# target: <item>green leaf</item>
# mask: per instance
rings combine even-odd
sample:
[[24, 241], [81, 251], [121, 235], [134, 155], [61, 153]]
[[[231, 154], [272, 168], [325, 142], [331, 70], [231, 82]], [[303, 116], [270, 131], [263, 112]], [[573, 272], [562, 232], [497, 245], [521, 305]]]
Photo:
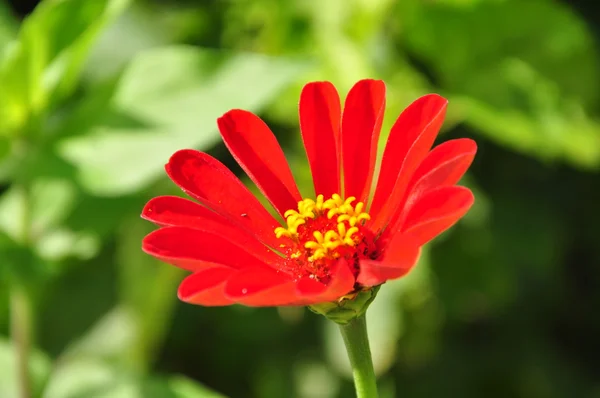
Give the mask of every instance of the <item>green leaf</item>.
[[82, 358], [61, 364], [54, 372], [41, 398], [188, 398], [222, 398], [222, 396], [208, 389], [189, 379], [179, 376], [168, 378], [155, 376], [151, 377], [143, 377], [124, 371], [120, 368], [111, 364], [91, 358]]
[[[33, 182], [30, 194], [31, 200], [29, 204], [30, 208], [31, 237], [36, 253], [41, 257], [48, 260], [60, 259], [70, 255], [82, 258], [88, 258], [98, 250], [99, 243], [95, 236], [85, 231], [76, 232], [61, 226], [72, 211], [76, 203], [77, 195], [76, 189], [72, 183], [63, 179], [39, 178]], [[25, 202], [22, 191], [12, 187], [5, 194], [0, 197], [0, 230], [17, 242], [20, 238], [24, 211], [23, 207]]]
[[[83, 80], [86, 85], [94, 85], [113, 78], [138, 54], [149, 49], [165, 46], [173, 42], [174, 31], [173, 27], [162, 22], [162, 18], [169, 18], [164, 14], [173, 9], [167, 3], [157, 14], [155, 8], [163, 4], [155, 4], [150, 11], [145, 4], [134, 1], [118, 19], [104, 30], [96, 42], [83, 72]], [[182, 12], [189, 17], [189, 12]], [[115, 43], [120, 44], [115, 47]]]
[[0, 133], [22, 133], [56, 100], [63, 98], [73, 90], [88, 52], [102, 27], [120, 13], [130, 0], [112, 0], [104, 2], [82, 2], [75, 0], [47, 0], [40, 3], [33, 13], [24, 20], [17, 39], [4, 54], [0, 68], [0, 85], [4, 89], [0, 98]]
[[[35, 236], [42, 234], [50, 228], [55, 226], [63, 220], [74, 205], [75, 195], [74, 187], [70, 182], [59, 179], [38, 179], [32, 185], [30, 194], [31, 200], [30, 205], [31, 232]], [[16, 240], [19, 239], [24, 210], [23, 206], [25, 202], [24, 193], [21, 189], [12, 188], [0, 198], [0, 229], [4, 231]]]
[[541, 0], [523, 2], [509, 0], [500, 2], [478, 2], [467, 5], [452, 5], [448, 2], [410, 2], [413, 12], [406, 16], [404, 37], [410, 50], [430, 68], [441, 87], [451, 99], [449, 113], [461, 115], [464, 121], [498, 143], [545, 160], [564, 159], [575, 166], [592, 167], [600, 166], [600, 125], [589, 116], [586, 108], [594, 108], [600, 96], [596, 88], [600, 82], [600, 68], [599, 55], [591, 33], [582, 19], [572, 12], [566, 4]]
[[183, 376], [171, 376], [167, 382], [171, 390], [174, 394], [176, 398], [223, 398], [224, 396], [211, 390], [188, 378]]
[[3, 56], [4, 52], [11, 42], [16, 37], [17, 33], [18, 25], [16, 20], [12, 14], [12, 8], [4, 1], [0, 3], [0, 60]]
[[[84, 135], [65, 139], [60, 145], [60, 153], [79, 168], [81, 182], [90, 192], [101, 195], [119, 195], [140, 190], [163, 173], [163, 166], [174, 151], [183, 148], [207, 148], [217, 141], [216, 119], [231, 108], [241, 108], [257, 111], [270, 102], [301, 70], [301, 65], [292, 61], [253, 54], [229, 54], [183, 46], [178, 46], [148, 51], [140, 55], [130, 64], [119, 81], [109, 104], [99, 101], [95, 110], [88, 105], [88, 112], [97, 114], [98, 124], [89, 128]], [[133, 121], [129, 126], [113, 124], [115, 114], [123, 115]]]
[[[57, 10], [55, 20], [49, 22], [49, 28], [56, 39], [56, 56], [45, 75], [46, 88], [54, 94], [58, 99], [62, 99], [73, 91], [81, 73], [85, 62], [90, 51], [98, 36], [106, 26], [117, 18], [129, 4], [131, 0], [111, 0], [103, 2], [87, 2], [83, 3], [71, 0], [64, 1], [63, 12]], [[67, 30], [64, 28], [65, 24], [71, 28]]]
[[[14, 352], [15, 348], [11, 341], [0, 337], [0, 369], [3, 369], [0, 373], [0, 397], [15, 397], [19, 396], [18, 392], [17, 377], [17, 370], [15, 364], [15, 356]], [[50, 360], [42, 353], [38, 351], [34, 351], [30, 357], [29, 362], [29, 368], [34, 394], [34, 396], [38, 396], [44, 382], [50, 371], [51, 365]]]
[[[600, 124], [589, 118], [579, 104], [556, 97], [549, 96], [545, 98], [556, 103], [532, 114], [516, 109], [500, 109], [491, 105], [485, 101], [470, 97], [452, 96], [450, 101], [455, 111], [463, 116], [467, 122], [483, 135], [500, 144], [523, 153], [535, 156], [540, 159], [550, 161], [562, 158], [576, 166], [588, 168], [597, 168], [600, 164]], [[543, 91], [544, 82], [540, 81], [537, 90]]]
[[54, 370], [52, 376], [47, 385], [42, 398], [95, 398], [106, 397], [123, 398], [136, 396], [135, 385], [131, 386], [123, 382], [125, 376], [118, 369], [98, 360], [90, 358], [83, 358], [78, 360], [70, 361], [59, 366]]
[[138, 328], [134, 314], [126, 308], [120, 307], [116, 307], [101, 318], [80, 338], [69, 345], [62, 356], [67, 360], [71, 360], [74, 358], [86, 358], [84, 357], [111, 360], [118, 360], [128, 348], [135, 343]]

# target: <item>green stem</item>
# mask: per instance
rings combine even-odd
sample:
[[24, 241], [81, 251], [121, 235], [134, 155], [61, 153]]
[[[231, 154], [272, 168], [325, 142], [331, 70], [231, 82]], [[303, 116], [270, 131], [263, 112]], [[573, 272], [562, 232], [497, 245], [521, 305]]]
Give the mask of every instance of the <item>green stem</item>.
[[[26, 286], [20, 281], [14, 281], [11, 291], [10, 299], [11, 303], [10, 315], [11, 317], [11, 336], [15, 349], [17, 376], [17, 383], [19, 391], [18, 396], [21, 398], [32, 398], [31, 382], [29, 370], [29, 361], [31, 349], [32, 315], [32, 309], [29, 295]], [[31, 212], [30, 193], [27, 186], [21, 186], [22, 203], [21, 226], [21, 243], [24, 247], [30, 245], [31, 231]]]
[[366, 315], [365, 314], [354, 319], [349, 323], [345, 325], [340, 325], [340, 329], [348, 354], [353, 371], [353, 375], [357, 398], [378, 398], [376, 379], [372, 361], [367, 332]]
[[31, 319], [31, 309], [26, 290], [17, 285], [12, 288], [11, 295], [11, 335], [15, 348], [17, 377], [19, 393], [19, 398], [30, 398], [32, 395], [29, 370], [30, 341]]

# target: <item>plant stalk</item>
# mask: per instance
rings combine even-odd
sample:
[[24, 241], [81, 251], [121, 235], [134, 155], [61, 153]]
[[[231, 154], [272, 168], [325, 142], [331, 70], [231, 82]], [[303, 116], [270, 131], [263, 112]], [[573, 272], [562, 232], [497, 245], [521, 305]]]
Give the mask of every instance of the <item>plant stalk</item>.
[[350, 361], [352, 369], [357, 398], [378, 398], [376, 379], [369, 345], [367, 330], [366, 319], [366, 313], [361, 316], [354, 319], [349, 323], [345, 325], [340, 325], [340, 329]]
[[[29, 362], [31, 351], [31, 335], [33, 326], [32, 313], [32, 305], [27, 288], [22, 280], [15, 280], [11, 288], [10, 297], [11, 337], [15, 350], [16, 370], [18, 393], [18, 397], [23, 398], [32, 398], [32, 391]], [[21, 244], [26, 247], [30, 246], [31, 230], [31, 210], [30, 191], [27, 186], [22, 186], [22, 192], [21, 237], [20, 235]]]
[[27, 293], [22, 286], [17, 285], [12, 287], [11, 296], [11, 333], [12, 339], [15, 349], [18, 393], [20, 398], [31, 398], [32, 396], [29, 369], [29, 362], [31, 342], [30, 338], [31, 324], [31, 308]]

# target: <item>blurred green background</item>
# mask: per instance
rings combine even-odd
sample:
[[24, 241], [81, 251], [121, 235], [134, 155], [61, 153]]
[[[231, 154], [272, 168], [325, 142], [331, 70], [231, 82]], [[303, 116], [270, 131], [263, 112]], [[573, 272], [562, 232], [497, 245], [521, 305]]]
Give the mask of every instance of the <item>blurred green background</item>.
[[137, 0], [45, 0], [0, 2], [0, 398], [18, 397], [13, 335], [27, 337], [27, 332], [14, 327], [30, 323], [33, 354], [30, 361], [32, 396], [48, 398], [350, 397], [354, 395], [343, 346], [334, 325], [302, 308], [200, 308], [178, 302], [175, 291], [184, 273], [142, 254], [139, 241], [154, 227], [138, 217], [150, 197], [180, 192], [164, 175], [163, 165], [177, 148], [206, 150], [242, 174], [219, 140], [215, 119], [231, 108], [245, 108], [259, 113], [279, 136], [302, 190], [310, 192], [310, 176], [298, 133], [297, 104], [302, 85], [310, 80], [331, 80], [344, 95], [355, 81], [368, 77], [385, 79], [389, 93], [383, 140], [399, 111], [420, 95], [436, 91], [451, 100], [440, 140], [472, 136], [479, 144], [478, 156], [464, 183], [476, 192], [476, 206], [457, 226], [430, 244], [417, 268], [407, 278], [384, 285], [367, 316], [382, 397], [600, 398], [600, 174], [600, 124], [599, 3], [591, 1], [523, 0]]

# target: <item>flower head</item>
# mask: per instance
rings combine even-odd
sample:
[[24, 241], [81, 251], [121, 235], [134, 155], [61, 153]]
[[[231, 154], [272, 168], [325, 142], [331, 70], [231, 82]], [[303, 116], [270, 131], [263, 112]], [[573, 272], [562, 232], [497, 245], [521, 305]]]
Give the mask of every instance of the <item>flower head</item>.
[[476, 143], [468, 139], [451, 140], [431, 149], [444, 118], [447, 101], [439, 95], [432, 94], [421, 97], [404, 110], [393, 125], [385, 148], [375, 189], [371, 195], [380, 132], [385, 106], [385, 84], [377, 80], [361, 80], [349, 91], [342, 113], [338, 92], [330, 82], [312, 82], [303, 87], [299, 105], [300, 127], [314, 181], [315, 197], [301, 197], [283, 152], [267, 125], [251, 112], [233, 109], [217, 120], [225, 144], [235, 159], [274, 207], [283, 222], [272, 216], [231, 171], [213, 157], [195, 150], [182, 150], [175, 153], [165, 167], [170, 178], [195, 201], [171, 196], [154, 197], [144, 208], [142, 216], [162, 227], [145, 237], [142, 249], [155, 257], [192, 272], [179, 286], [179, 298], [190, 303], [209, 306], [237, 304], [253, 306], [310, 305], [321, 312], [353, 302], [370, 302], [377, 287], [386, 281], [404, 276], [416, 263], [422, 246], [458, 221], [473, 204], [473, 194], [466, 188], [455, 185], [470, 165], [476, 152]]

